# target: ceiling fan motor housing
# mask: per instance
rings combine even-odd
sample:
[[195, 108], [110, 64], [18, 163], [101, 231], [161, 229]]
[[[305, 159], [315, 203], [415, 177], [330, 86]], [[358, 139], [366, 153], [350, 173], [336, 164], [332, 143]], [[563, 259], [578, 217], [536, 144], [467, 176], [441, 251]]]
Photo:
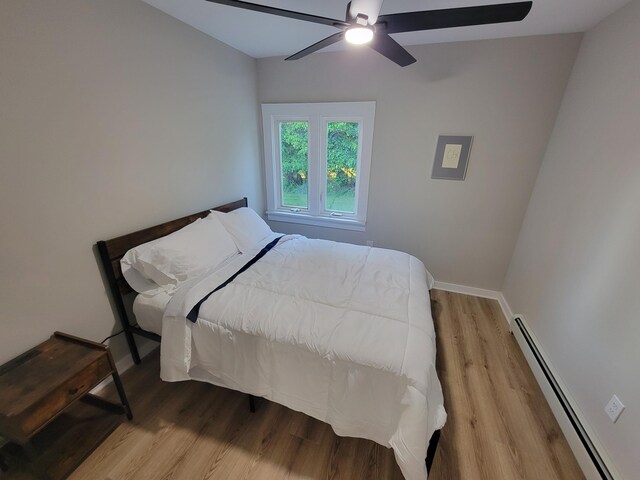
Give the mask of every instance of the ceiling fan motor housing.
[[368, 16], [364, 14], [359, 13], [355, 18], [355, 23], [362, 26], [367, 26], [368, 24]]

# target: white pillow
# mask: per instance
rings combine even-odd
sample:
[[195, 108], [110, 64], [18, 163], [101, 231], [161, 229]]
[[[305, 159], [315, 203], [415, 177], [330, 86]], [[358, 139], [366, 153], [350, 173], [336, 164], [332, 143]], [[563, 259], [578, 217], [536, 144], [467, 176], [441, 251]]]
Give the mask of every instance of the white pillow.
[[143, 267], [137, 264], [137, 258], [141, 253], [150, 248], [161, 239], [157, 239], [129, 250], [125, 254], [120, 260], [122, 275], [134, 291], [149, 295], [153, 295], [164, 290], [159, 285], [146, 277], [134, 267], [137, 266], [143, 271]]
[[[204, 219], [200, 219], [171, 234], [135, 248], [126, 253], [121, 262], [124, 277], [137, 292], [151, 294], [161, 290], [171, 293], [183, 282], [198, 276], [208, 269], [218, 265], [239, 252], [234, 241], [215, 215], [210, 215]], [[148, 280], [146, 286], [139, 278]]]
[[243, 207], [227, 213], [214, 212], [227, 230], [233, 237], [240, 252], [244, 253], [257, 245], [268, 236], [273, 234], [273, 232], [263, 219], [253, 210], [247, 207]]
[[154, 282], [147, 279], [140, 273], [130, 266], [122, 266], [122, 273], [124, 278], [134, 291], [148, 295], [154, 295], [165, 290]]

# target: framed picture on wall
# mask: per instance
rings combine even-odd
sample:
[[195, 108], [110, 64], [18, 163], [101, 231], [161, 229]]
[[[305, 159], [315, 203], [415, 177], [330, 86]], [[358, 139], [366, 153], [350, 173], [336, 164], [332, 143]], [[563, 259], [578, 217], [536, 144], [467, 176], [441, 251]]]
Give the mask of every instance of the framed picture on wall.
[[433, 179], [465, 180], [471, 148], [473, 140], [473, 136], [440, 135], [438, 139], [431, 177]]

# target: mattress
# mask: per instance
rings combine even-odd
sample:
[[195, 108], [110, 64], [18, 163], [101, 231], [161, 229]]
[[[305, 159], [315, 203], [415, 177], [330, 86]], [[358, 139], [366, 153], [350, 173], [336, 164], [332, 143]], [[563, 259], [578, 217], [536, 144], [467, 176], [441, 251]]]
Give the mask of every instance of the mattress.
[[161, 335], [162, 333], [162, 320], [167, 305], [171, 299], [171, 296], [165, 292], [161, 292], [152, 296], [141, 294], [137, 295], [133, 304], [133, 310], [137, 323], [143, 329]]
[[[433, 280], [420, 260], [406, 253], [287, 235], [267, 254], [231, 282], [225, 282], [252, 257], [250, 251], [220, 269], [181, 287], [167, 305], [162, 325], [161, 378], [167, 381], [198, 380], [265, 397], [329, 423], [338, 435], [366, 438], [392, 448], [406, 480], [423, 480], [426, 476], [425, 460], [428, 440], [436, 429], [442, 428], [446, 419], [441, 388], [435, 368], [435, 333], [430, 309], [429, 290]], [[192, 307], [207, 296], [194, 323], [185, 318]]]

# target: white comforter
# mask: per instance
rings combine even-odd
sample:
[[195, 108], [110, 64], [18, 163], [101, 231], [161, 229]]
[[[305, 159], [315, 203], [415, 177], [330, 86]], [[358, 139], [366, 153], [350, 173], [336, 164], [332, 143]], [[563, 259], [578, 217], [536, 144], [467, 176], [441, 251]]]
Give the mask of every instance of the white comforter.
[[286, 235], [269, 253], [231, 283], [211, 296], [201, 307], [198, 321], [194, 324], [185, 318], [192, 306], [234, 273], [254, 255], [250, 252], [232, 259], [224, 266], [181, 287], [168, 305], [163, 321], [161, 356], [161, 378], [167, 381], [200, 380], [264, 397], [329, 423], [338, 435], [366, 438], [392, 448], [406, 480], [424, 480], [427, 475], [425, 464], [428, 441], [435, 430], [443, 427], [446, 417], [441, 389], [435, 368], [435, 336], [430, 306], [429, 289], [433, 281], [421, 261], [406, 253]]

